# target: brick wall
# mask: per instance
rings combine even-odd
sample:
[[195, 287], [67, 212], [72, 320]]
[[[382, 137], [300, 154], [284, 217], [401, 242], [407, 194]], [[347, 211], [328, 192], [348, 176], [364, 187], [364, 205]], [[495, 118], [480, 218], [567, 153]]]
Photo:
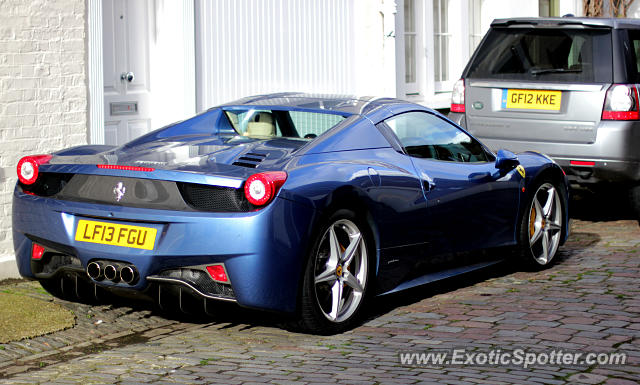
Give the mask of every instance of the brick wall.
[[16, 180], [15, 166], [20, 157], [27, 154], [49, 153], [67, 147], [87, 143], [87, 118], [86, 23], [85, 0], [0, 0], [0, 279], [17, 276], [11, 231], [11, 211], [12, 193]]

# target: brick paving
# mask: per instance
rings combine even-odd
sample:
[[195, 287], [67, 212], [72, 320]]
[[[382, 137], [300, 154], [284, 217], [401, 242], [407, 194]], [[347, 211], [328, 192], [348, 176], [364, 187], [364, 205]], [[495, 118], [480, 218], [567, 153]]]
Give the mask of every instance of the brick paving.
[[[351, 331], [336, 336], [315, 336], [291, 332], [279, 326], [277, 317], [253, 312], [226, 313], [212, 320], [192, 322], [178, 322], [148, 311], [123, 307], [94, 307], [60, 302], [75, 309], [79, 324], [73, 329], [7, 345], [12, 348], [0, 350], [0, 357], [11, 355], [8, 351], [29, 351], [12, 358], [0, 359], [0, 383], [185, 383], [362, 384], [511, 384], [552, 384], [573, 383], [596, 384], [640, 384], [640, 229], [634, 220], [595, 222], [575, 220], [571, 239], [561, 250], [554, 267], [540, 272], [515, 272], [508, 262], [494, 268], [392, 296], [376, 299], [367, 322]], [[627, 364], [616, 366], [536, 366], [525, 369], [521, 367], [445, 365], [441, 366], [411, 366], [400, 363], [399, 352], [426, 352], [464, 347], [469, 352], [486, 352], [490, 349], [538, 351], [623, 352], [628, 355]], [[93, 318], [85, 320], [87, 313], [106, 318], [97, 326]]]

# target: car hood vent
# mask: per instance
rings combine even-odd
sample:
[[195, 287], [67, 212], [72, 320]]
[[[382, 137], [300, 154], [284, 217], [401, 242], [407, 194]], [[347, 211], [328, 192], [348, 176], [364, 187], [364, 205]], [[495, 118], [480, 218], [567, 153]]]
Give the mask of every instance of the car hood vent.
[[241, 156], [235, 161], [231, 164], [243, 167], [252, 168], [256, 168], [267, 156], [267, 154], [252, 152], [248, 152]]

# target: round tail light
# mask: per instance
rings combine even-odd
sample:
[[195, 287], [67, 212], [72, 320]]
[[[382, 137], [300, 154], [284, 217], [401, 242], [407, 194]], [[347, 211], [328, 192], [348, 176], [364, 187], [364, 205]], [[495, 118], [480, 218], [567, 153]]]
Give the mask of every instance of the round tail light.
[[607, 90], [604, 107], [602, 113], [602, 120], [640, 120], [640, 112], [638, 96], [638, 92], [635, 85], [621, 84], [614, 84]]
[[26, 185], [31, 185], [35, 183], [38, 177], [39, 171], [39, 166], [48, 162], [52, 157], [51, 155], [35, 155], [31, 156], [26, 156], [21, 159], [18, 163], [17, 168], [17, 172], [20, 182]]
[[277, 171], [279, 172], [266, 172], [252, 175], [247, 180], [244, 187], [245, 196], [250, 203], [256, 206], [263, 206], [270, 202], [275, 196], [282, 185], [283, 185], [287, 178], [286, 172]]

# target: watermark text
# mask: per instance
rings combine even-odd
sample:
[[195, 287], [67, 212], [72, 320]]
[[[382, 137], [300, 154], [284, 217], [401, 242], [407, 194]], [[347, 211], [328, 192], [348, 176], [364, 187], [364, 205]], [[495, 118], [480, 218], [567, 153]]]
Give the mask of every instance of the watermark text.
[[423, 352], [399, 352], [399, 359], [401, 364], [407, 366], [449, 366], [453, 365], [464, 366], [508, 366], [526, 368], [534, 366], [590, 366], [595, 365], [606, 366], [625, 365], [627, 360], [627, 354], [623, 352], [585, 352], [565, 351], [558, 349], [547, 351], [528, 351], [524, 349], [504, 350], [498, 349], [484, 350], [470, 350], [462, 348], [447, 350], [434, 350]]

